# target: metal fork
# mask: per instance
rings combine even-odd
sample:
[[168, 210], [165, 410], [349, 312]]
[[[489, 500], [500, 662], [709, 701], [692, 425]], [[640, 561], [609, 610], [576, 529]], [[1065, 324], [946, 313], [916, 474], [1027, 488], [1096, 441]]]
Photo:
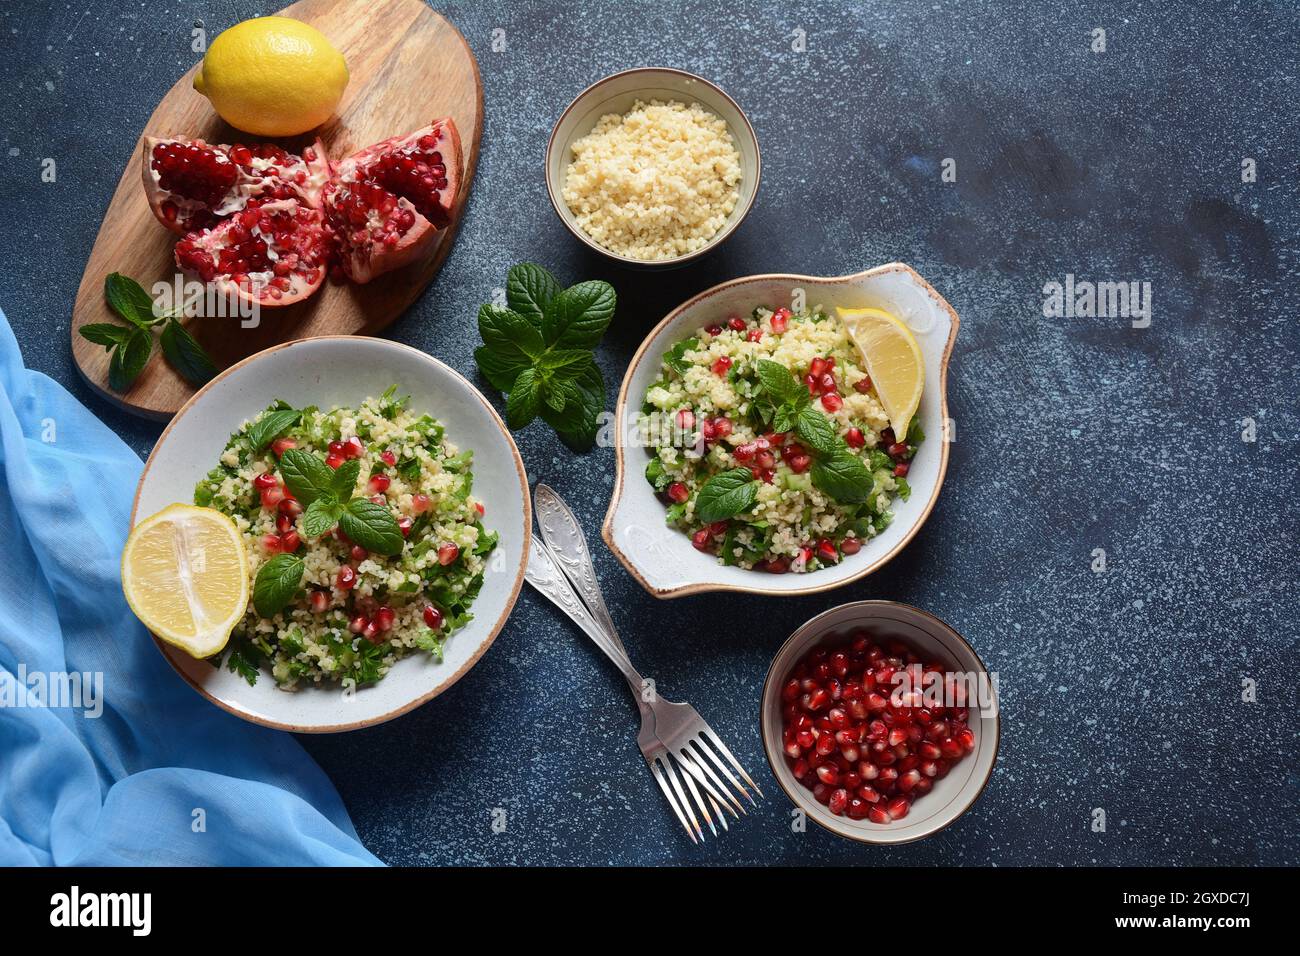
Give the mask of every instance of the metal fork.
[[621, 671], [632, 692], [642, 719], [637, 745], [670, 805], [693, 842], [703, 838], [700, 816], [716, 837], [715, 815], [725, 830], [729, 828], [724, 810], [737, 819], [747, 810], [734, 793], [755, 804], [746, 783], [761, 797], [763, 793], [715, 732], [689, 704], [669, 701], [657, 696], [653, 688], [632, 665], [603, 600], [581, 529], [569, 508], [550, 487], [539, 485], [534, 499], [544, 542], [534, 539], [526, 574], [530, 583], [569, 615]]

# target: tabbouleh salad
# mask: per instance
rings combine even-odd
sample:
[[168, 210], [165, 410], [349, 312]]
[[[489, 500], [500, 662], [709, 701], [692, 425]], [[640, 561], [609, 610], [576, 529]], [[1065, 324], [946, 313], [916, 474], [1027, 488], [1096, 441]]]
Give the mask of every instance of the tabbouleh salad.
[[380, 680], [399, 659], [416, 649], [440, 659], [447, 636], [471, 620], [469, 609], [482, 585], [486, 559], [498, 537], [482, 526], [483, 504], [472, 495], [472, 450], [460, 451], [444, 437], [443, 426], [429, 415], [413, 413], [392, 387], [378, 398], [368, 397], [356, 408], [294, 408], [278, 400], [232, 435], [218, 465], [196, 486], [194, 502], [231, 516], [242, 536], [248, 553], [252, 600], [243, 621], [234, 629], [227, 666], [253, 683], [264, 666], [283, 690], [303, 684], [337, 683], [345, 689]]
[[923, 437], [918, 421], [912, 420], [902, 441], [897, 440], [856, 348], [840, 320], [819, 308], [794, 314], [788, 309], [759, 307], [746, 319], [734, 314], [676, 345], [666, 353], [659, 378], [647, 390], [638, 425], [652, 456], [644, 474], [667, 505], [667, 523], [688, 533], [696, 549], [716, 555], [719, 563], [775, 573], [806, 573], [838, 563], [888, 526], [895, 495], [906, 500], [911, 491], [905, 475]]

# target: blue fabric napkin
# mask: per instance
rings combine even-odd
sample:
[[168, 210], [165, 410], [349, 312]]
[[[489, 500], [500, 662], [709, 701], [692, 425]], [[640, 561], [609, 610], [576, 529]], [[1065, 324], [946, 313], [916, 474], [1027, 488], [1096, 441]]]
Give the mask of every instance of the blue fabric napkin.
[[124, 602], [118, 567], [141, 462], [128, 447], [55, 381], [24, 368], [14, 334], [0, 311], [0, 608], [0, 865], [378, 865], [379, 861], [364, 849], [331, 782], [290, 735], [244, 723], [201, 698], [175, 674]]

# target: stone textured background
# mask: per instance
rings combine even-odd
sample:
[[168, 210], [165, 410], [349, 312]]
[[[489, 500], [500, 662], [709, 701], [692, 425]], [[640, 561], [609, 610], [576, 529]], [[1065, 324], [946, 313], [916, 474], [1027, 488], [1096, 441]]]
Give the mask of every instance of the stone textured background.
[[[488, 115], [481, 162], [460, 236], [439, 278], [389, 333], [473, 375], [474, 313], [516, 260], [539, 260], [568, 282], [597, 276], [615, 284], [621, 306], [599, 356], [612, 392], [643, 334], [676, 303], [725, 278], [771, 270], [833, 275], [901, 259], [929, 278], [963, 316], [949, 383], [957, 436], [945, 490], [924, 532], [884, 571], [830, 595], [786, 600], [714, 596], [655, 602], [601, 549], [598, 566], [632, 654], [668, 695], [693, 701], [766, 788], [769, 799], [722, 840], [697, 849], [683, 838], [634, 748], [635, 717], [617, 673], [549, 606], [527, 589], [491, 653], [452, 691], [388, 726], [304, 742], [337, 784], [367, 845], [390, 863], [788, 863], [1300, 863], [1297, 739], [1297, 229], [1297, 20], [1295, 10], [1238, 5], [975, 3], [617, 3], [611, 3], [451, 3], [444, 10], [479, 56]], [[764, 767], [755, 712], [769, 656], [798, 624], [833, 603], [883, 597], [920, 605], [955, 625], [1001, 676], [1004, 733], [999, 763], [984, 797], [960, 822], [931, 840], [891, 850], [854, 846], [818, 830], [791, 833], [788, 804]], [[145, 456], [161, 429], [115, 411], [84, 388], [70, 362], [67, 327], [76, 286], [113, 187], [152, 106], [192, 61], [188, 31], [200, 19], [210, 35], [275, 3], [7, 3], [1, 11], [0, 298], [30, 365], [65, 383]], [[558, 112], [591, 80], [633, 65], [673, 65], [706, 75], [734, 94], [757, 127], [766, 163], [756, 209], [726, 247], [708, 260], [664, 277], [626, 273], [586, 253], [559, 225], [541, 179], [544, 144]], [[576, 506], [594, 536], [612, 485], [613, 451], [573, 456], [539, 423], [518, 436], [532, 479], [550, 482]], [[1070, 273], [1096, 280], [1152, 282], [1155, 314], [1150, 329], [1132, 329], [1124, 319], [1044, 319], [1041, 287]], [[1240, 702], [1242, 676], [1258, 681], [1258, 704]], [[940, 182], [941, 158], [957, 158], [958, 183]], [[1091, 28], [1107, 29], [1108, 52], [1089, 51]], [[1241, 183], [1242, 157], [1258, 161], [1258, 183]], [[57, 183], [39, 181], [43, 157], [58, 160]], [[492, 807], [508, 809], [507, 832], [491, 833]], [[1089, 831], [1093, 807], [1108, 811], [1107, 833]], [[1092, 549], [1106, 549], [1110, 570], [1090, 571]], [[1258, 441], [1241, 441], [1244, 417], [1257, 421]], [[492, 30], [504, 28], [508, 50], [491, 52]], [[807, 52], [791, 51], [794, 29], [807, 31]]]

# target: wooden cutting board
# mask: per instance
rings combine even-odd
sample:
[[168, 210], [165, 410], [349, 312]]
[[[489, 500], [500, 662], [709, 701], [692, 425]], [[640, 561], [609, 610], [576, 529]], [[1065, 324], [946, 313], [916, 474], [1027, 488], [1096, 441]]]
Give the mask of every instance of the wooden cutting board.
[[[457, 213], [427, 258], [363, 285], [328, 281], [310, 300], [286, 308], [262, 309], [259, 327], [243, 329], [238, 318], [194, 318], [186, 324], [221, 369], [280, 341], [325, 334], [373, 334], [391, 323], [427, 287], [451, 248], [476, 167], [483, 122], [483, 97], [476, 60], [459, 31], [419, 0], [302, 0], [279, 12], [317, 27], [345, 56], [351, 79], [335, 118], [312, 134], [277, 143], [296, 151], [320, 135], [331, 158], [340, 159], [367, 145], [420, 128], [436, 118], [450, 115], [460, 132], [464, 165]], [[107, 388], [108, 353], [77, 334], [82, 324], [117, 321], [102, 295], [105, 277], [116, 270], [137, 280], [148, 290], [158, 281], [173, 282], [179, 272], [171, 255], [177, 236], [163, 228], [151, 214], [141, 182], [142, 136], [181, 136], [221, 143], [258, 141], [226, 125], [191, 84], [200, 59], [161, 100], [136, 144], [103, 221], [79, 287], [72, 315], [71, 340], [75, 363], [88, 382], [106, 398], [125, 409], [160, 421], [170, 418], [195, 391], [166, 362], [157, 348], [142, 374], [124, 395]]]

